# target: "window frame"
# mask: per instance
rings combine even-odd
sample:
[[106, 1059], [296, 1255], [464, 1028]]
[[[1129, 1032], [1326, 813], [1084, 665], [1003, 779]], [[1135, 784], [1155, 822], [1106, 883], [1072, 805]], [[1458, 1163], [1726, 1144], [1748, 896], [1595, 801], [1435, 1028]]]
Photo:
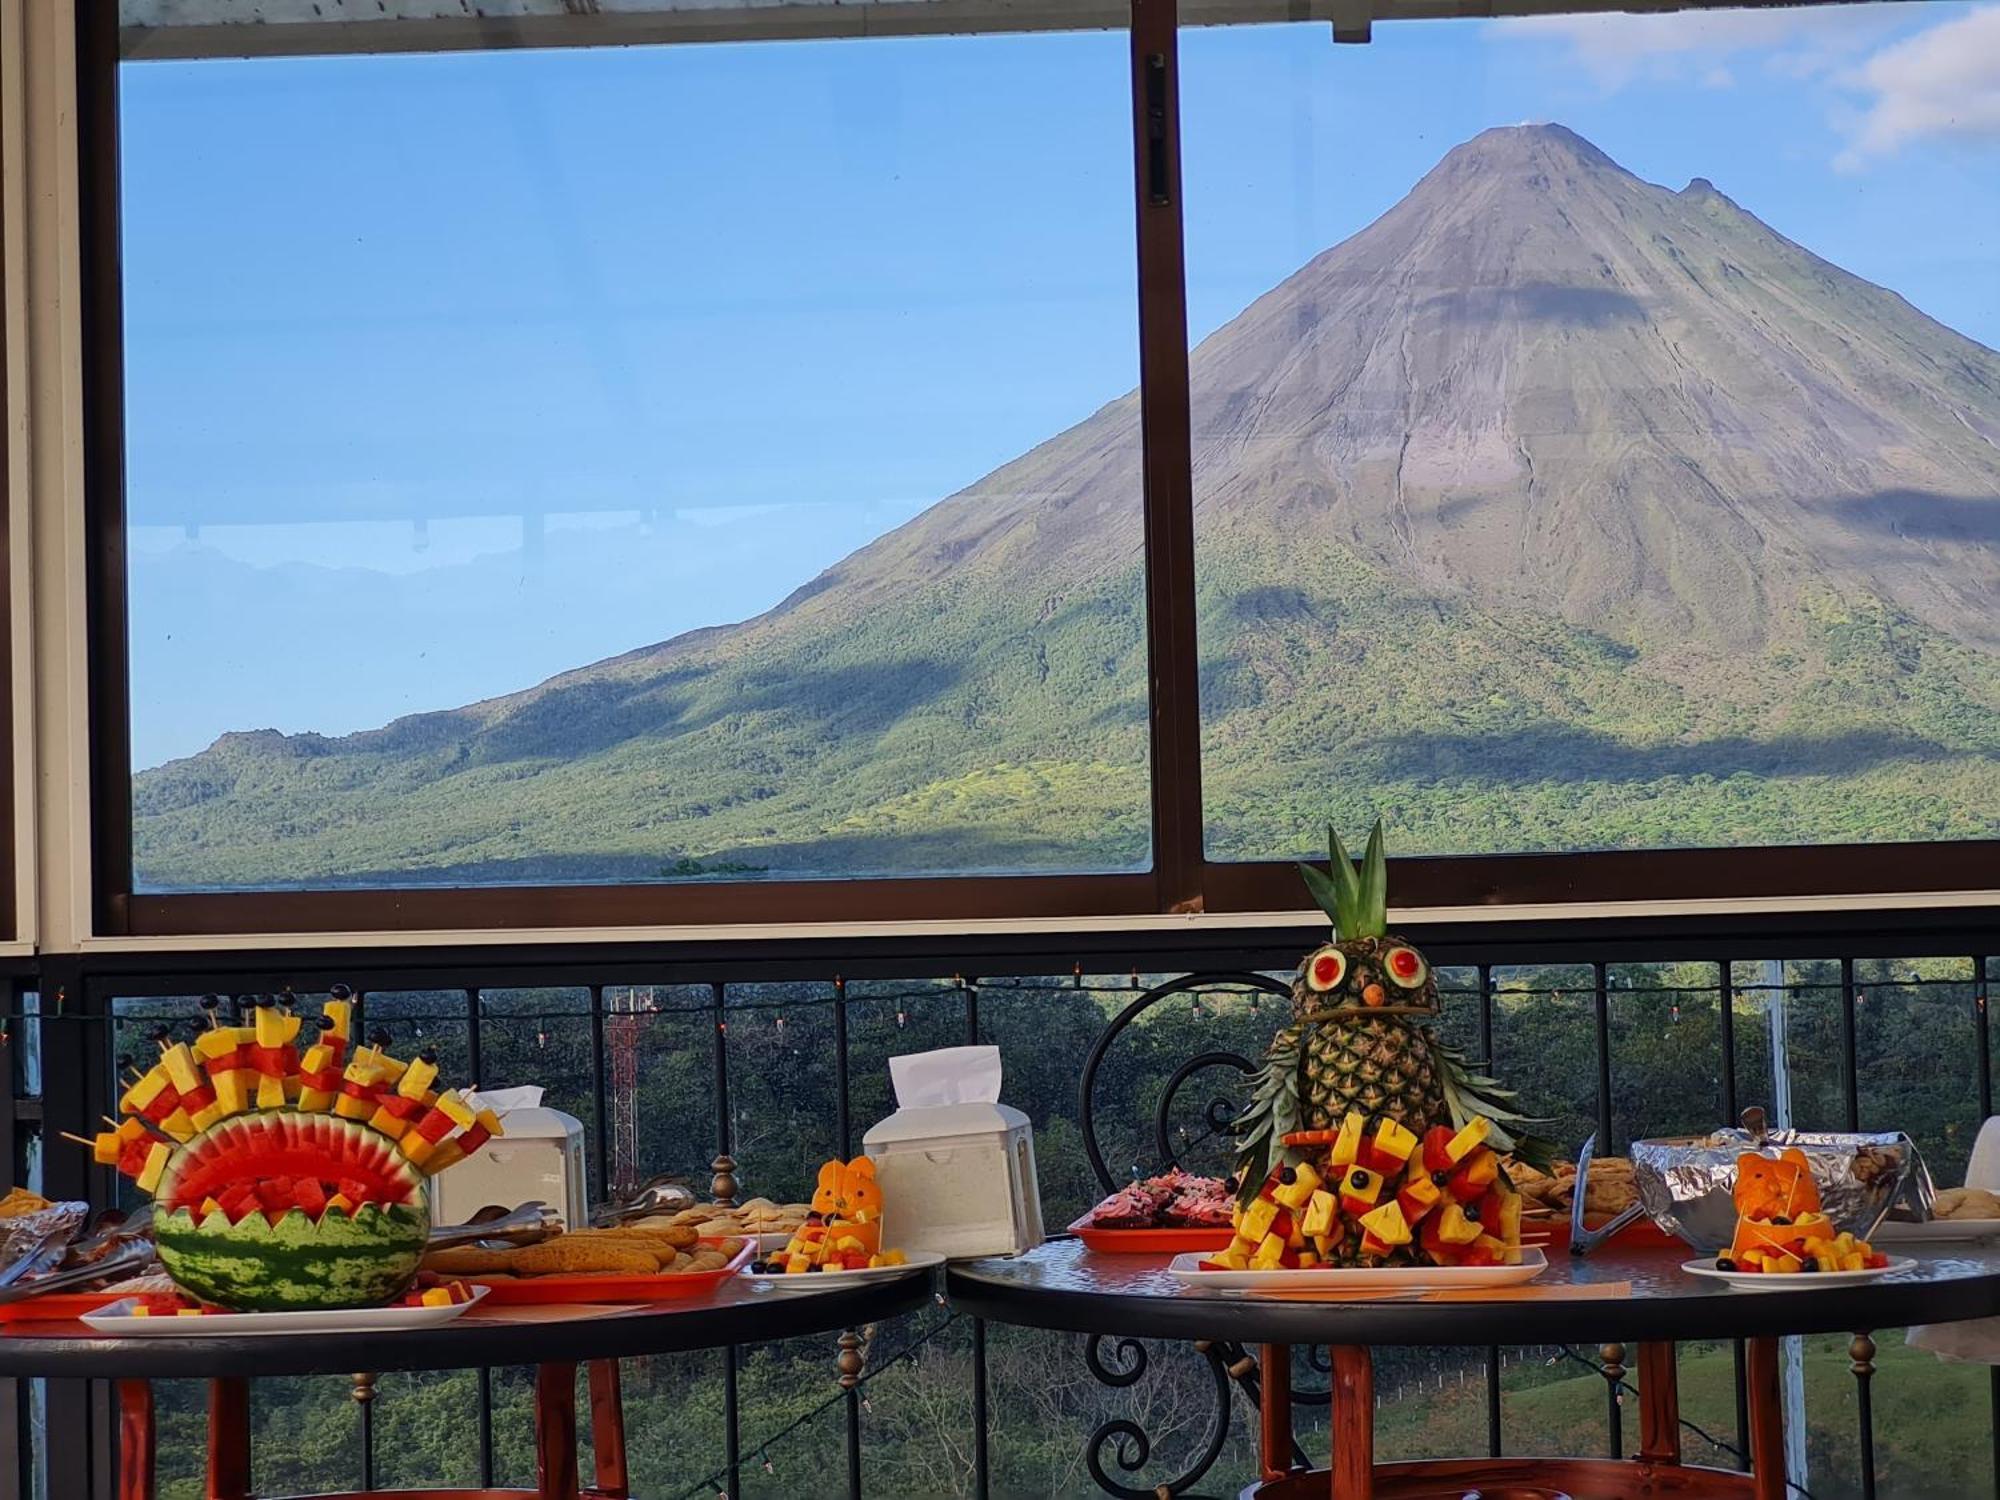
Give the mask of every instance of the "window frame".
[[[101, 938], [331, 932], [710, 927], [821, 923], [1098, 921], [1161, 915], [1283, 913], [1311, 910], [1291, 861], [1214, 862], [1204, 852], [1187, 317], [1180, 179], [1177, 0], [1132, 0], [1129, 25], [1146, 584], [1152, 868], [1132, 873], [520, 886], [432, 886], [172, 893], [133, 891], [118, 156], [119, 35], [115, 5], [78, 5], [78, 138], [82, 193], [84, 408], [93, 927]], [[1726, 904], [1790, 899], [1852, 905], [1867, 897], [1943, 898], [1995, 891], [2000, 839], [1966, 841], [1419, 856], [1392, 859], [1392, 885], [1404, 909], [1583, 908], [1630, 903], [1674, 903], [1691, 915]], [[1491, 14], [1601, 11], [1614, 6], [1501, 0]], [[1436, 7], [1376, 0], [1377, 14], [1416, 18]], [[1682, 9], [1743, 9], [1747, 1], [1696, 0]], [[1366, 41], [1366, 24], [1349, 20], [1337, 40]], [[940, 29], [939, 18], [913, 17], [911, 30]], [[709, 29], [658, 40], [713, 40]], [[1189, 17], [1210, 20], [1201, 0], [1189, 0]], [[745, 23], [746, 35], [773, 35], [768, 25]], [[1105, 20], [1094, 8], [1079, 22], [1086, 29]]]

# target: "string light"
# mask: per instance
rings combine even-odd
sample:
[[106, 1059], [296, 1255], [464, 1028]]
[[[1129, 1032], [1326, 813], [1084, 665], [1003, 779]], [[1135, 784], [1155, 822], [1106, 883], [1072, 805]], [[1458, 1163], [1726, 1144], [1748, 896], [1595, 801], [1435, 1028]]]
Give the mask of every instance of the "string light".
[[536, 1036], [537, 1040], [538, 1048], [545, 1049], [547, 1044], [547, 1034], [545, 1030], [538, 1029]]
[[786, 1024], [785, 1019], [782, 1013], [778, 1013], [775, 1018], [775, 1026], [777, 1031], [781, 1034], [784, 1032]]
[[907, 1010], [899, 1006], [896, 1015], [896, 1024], [899, 1030], [906, 1027], [908, 1020]]

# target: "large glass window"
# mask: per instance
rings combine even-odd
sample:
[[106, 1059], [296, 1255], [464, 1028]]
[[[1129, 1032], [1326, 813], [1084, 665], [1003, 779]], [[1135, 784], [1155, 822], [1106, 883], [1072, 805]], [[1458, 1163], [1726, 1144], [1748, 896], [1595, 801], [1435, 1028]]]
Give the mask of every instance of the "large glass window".
[[120, 74], [134, 890], [1135, 870], [1149, 863], [1146, 679], [1129, 74], [1123, 35], [1061, 35], [124, 64]]
[[1978, 72], [1956, 62], [2000, 47], [2000, 9], [1887, 6], [1377, 25], [1368, 47], [1334, 47], [1321, 24], [1184, 33], [1182, 55], [1206, 844], [1211, 859], [1266, 859], [1319, 849], [1328, 817], [1352, 832], [1383, 813], [1401, 853], [1460, 853], [1991, 838], [2000, 833], [2000, 353], [2000, 142]]

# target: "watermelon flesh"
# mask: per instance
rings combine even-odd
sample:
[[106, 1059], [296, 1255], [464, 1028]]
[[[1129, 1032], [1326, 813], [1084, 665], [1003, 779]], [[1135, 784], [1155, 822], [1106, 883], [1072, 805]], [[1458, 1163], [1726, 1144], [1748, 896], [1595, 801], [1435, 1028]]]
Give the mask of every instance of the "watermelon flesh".
[[229, 1117], [175, 1149], [155, 1194], [162, 1208], [196, 1210], [208, 1197], [215, 1197], [232, 1219], [311, 1206], [339, 1190], [354, 1206], [422, 1204], [426, 1195], [423, 1175], [385, 1136], [362, 1123], [320, 1113], [279, 1110]]
[[184, 1206], [155, 1216], [154, 1233], [160, 1261], [177, 1286], [199, 1301], [239, 1311], [316, 1310], [379, 1306], [398, 1299], [414, 1281], [428, 1237], [428, 1208], [420, 1201], [414, 1204], [364, 1205], [352, 1212], [329, 1211], [314, 1219], [298, 1208], [268, 1215], [254, 1211], [235, 1221], [218, 1209], [200, 1218]]

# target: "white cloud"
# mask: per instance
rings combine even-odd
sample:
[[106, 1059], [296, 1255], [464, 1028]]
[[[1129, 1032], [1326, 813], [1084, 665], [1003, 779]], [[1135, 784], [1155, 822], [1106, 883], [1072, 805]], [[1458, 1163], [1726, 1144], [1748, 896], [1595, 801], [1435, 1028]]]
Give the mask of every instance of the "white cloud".
[[1604, 90], [1617, 90], [1636, 79], [1665, 80], [1691, 78], [1710, 87], [1722, 87], [1733, 81], [1725, 63], [1746, 53], [1763, 53], [1765, 65], [1794, 77], [1816, 76], [1863, 50], [1909, 14], [1904, 6], [1891, 4], [1811, 8], [1618, 14], [1606, 13], [1526, 17], [1493, 22], [1495, 36], [1559, 43]]
[[1865, 61], [1842, 82], [1872, 96], [1855, 125], [1852, 142], [1835, 164], [1853, 171], [1872, 159], [1891, 155], [1910, 142], [1931, 136], [2000, 140], [2000, 6], [1994, 4], [1943, 23], [1887, 47]]

